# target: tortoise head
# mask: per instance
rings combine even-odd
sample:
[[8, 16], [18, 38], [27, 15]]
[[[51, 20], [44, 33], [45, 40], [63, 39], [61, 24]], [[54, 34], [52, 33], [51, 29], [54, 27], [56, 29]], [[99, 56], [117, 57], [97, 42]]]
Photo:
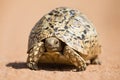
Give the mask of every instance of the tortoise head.
[[55, 52], [63, 50], [62, 49], [62, 43], [58, 38], [54, 37], [48, 37], [50, 38], [46, 38], [45, 41], [45, 47], [48, 52]]

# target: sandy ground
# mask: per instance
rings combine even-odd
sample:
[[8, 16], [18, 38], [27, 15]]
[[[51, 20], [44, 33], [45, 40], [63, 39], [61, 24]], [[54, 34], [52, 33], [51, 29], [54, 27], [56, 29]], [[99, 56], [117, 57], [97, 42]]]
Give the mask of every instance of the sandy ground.
[[[68, 0], [64, 1], [60, 0], [42, 0], [44, 1], [37, 0], [33, 1], [27, 0], [0, 0], [0, 80], [24, 80], [28, 79], [29, 80], [120, 80], [120, 35], [119, 37], [120, 31], [120, 9], [119, 11], [120, 4], [119, 6], [120, 1], [118, 0], [105, 0], [104, 2], [101, 0], [92, 1], [88, 0], [80, 0], [75, 2], [75, 0]], [[26, 65], [26, 61], [27, 55], [26, 53], [27, 49], [27, 42], [29, 33], [32, 27], [39, 19], [41, 17], [46, 13], [52, 9], [59, 6], [66, 6], [75, 8], [79, 9], [87, 15], [89, 19], [91, 19], [97, 30], [100, 36], [100, 41], [102, 45], [102, 53], [100, 56], [101, 62], [102, 60], [102, 65], [89, 65], [85, 71], [75, 72], [72, 71], [72, 66], [53, 66], [49, 65], [45, 66], [41, 66], [41, 70], [36, 71], [28, 69]], [[53, 1], [53, 3], [50, 2]]]
[[[87, 71], [77, 72], [73, 72], [71, 68], [71, 66], [52, 66], [51, 68], [51, 65], [47, 66], [43, 66], [41, 70], [35, 71], [28, 69], [26, 65], [25, 60], [26, 57], [19, 58], [21, 57], [18, 56], [23, 56], [23, 54], [19, 53], [21, 54], [16, 55], [16, 53], [14, 53], [10, 55], [6, 55], [6, 58], [5, 56], [4, 58], [5, 54], [2, 54], [0, 57], [1, 61], [0, 59], [0, 80], [27, 80], [25, 79], [34, 80], [75, 80], [73, 79], [80, 80], [90, 80], [88, 79], [97, 80], [120, 80], [120, 61], [119, 63], [120, 59], [119, 58], [120, 54], [117, 54], [115, 55], [111, 53], [104, 54], [104, 53], [102, 54], [100, 59], [102, 60], [102, 65], [89, 65], [86, 70]], [[25, 54], [24, 56], [26, 56]]]

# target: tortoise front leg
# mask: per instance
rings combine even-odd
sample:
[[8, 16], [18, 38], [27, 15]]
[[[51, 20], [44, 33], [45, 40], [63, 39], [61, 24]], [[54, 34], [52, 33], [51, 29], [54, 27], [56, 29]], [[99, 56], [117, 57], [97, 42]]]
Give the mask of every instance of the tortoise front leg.
[[65, 55], [65, 56], [71, 63], [77, 67], [76, 71], [84, 71], [86, 68], [86, 62], [85, 61], [78, 53], [68, 46], [65, 46], [63, 54]]
[[28, 52], [27, 65], [30, 69], [35, 70], [39, 69], [38, 68], [38, 63], [41, 56], [44, 52], [45, 51], [44, 47], [44, 43], [42, 42], [35, 44], [32, 49]]

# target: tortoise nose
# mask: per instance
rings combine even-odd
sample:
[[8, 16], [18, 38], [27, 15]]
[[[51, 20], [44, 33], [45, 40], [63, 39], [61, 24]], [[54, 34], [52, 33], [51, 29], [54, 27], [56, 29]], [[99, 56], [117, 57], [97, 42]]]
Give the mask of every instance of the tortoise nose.
[[48, 44], [49, 47], [52, 47], [52, 44]]

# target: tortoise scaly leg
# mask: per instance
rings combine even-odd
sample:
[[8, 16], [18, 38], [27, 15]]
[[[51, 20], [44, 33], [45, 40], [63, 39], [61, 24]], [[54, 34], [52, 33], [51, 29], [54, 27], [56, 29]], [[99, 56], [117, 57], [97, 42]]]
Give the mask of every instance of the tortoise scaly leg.
[[77, 67], [76, 71], [84, 71], [86, 68], [86, 63], [84, 59], [76, 52], [71, 48], [69, 46], [65, 46], [63, 54], [64, 54], [64, 55], [71, 63]]
[[45, 51], [44, 47], [44, 43], [42, 42], [35, 44], [32, 49], [28, 52], [27, 65], [30, 69], [34, 70], [38, 70], [38, 62], [41, 56], [44, 52]]

